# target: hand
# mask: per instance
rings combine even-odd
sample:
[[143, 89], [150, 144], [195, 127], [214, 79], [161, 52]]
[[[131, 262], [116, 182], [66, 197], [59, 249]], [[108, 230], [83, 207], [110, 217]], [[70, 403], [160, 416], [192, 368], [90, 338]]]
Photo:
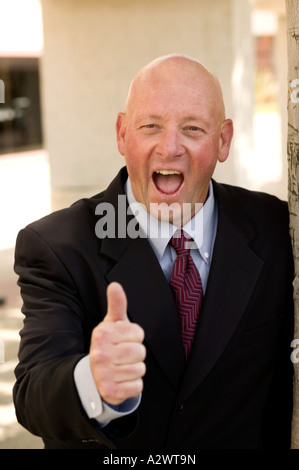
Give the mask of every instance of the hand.
[[127, 316], [127, 300], [125, 292], [120, 284], [113, 282], [108, 286], [107, 293], [107, 313], [103, 321], [96, 326], [92, 333], [90, 351], [90, 360], [91, 370], [99, 393], [103, 400], [112, 405], [117, 405], [128, 399], [139, 395], [143, 389], [143, 382], [142, 378], [146, 370], [144, 362], [146, 351], [145, 347], [142, 343], [144, 339], [144, 331], [139, 325], [130, 322]]

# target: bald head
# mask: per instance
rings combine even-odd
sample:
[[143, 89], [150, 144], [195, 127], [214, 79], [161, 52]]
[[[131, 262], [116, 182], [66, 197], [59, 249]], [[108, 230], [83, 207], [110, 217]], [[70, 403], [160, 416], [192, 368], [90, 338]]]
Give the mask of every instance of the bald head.
[[132, 82], [129, 91], [127, 99], [125, 113], [133, 112], [136, 103], [140, 104], [146, 95], [147, 95], [154, 89], [163, 87], [170, 93], [172, 89], [188, 89], [192, 87], [197, 94], [202, 97], [204, 103], [212, 108], [215, 117], [221, 124], [225, 118], [225, 110], [222, 92], [218, 79], [210, 72], [197, 60], [189, 56], [177, 54], [173, 54], [160, 57], [154, 60], [145, 66], [137, 73]]

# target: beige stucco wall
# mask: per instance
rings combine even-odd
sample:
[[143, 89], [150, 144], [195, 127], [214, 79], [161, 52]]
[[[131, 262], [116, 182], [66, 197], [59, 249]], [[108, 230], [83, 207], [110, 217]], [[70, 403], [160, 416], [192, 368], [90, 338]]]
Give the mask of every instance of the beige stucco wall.
[[115, 138], [115, 120], [118, 111], [122, 110], [131, 79], [138, 69], [152, 59], [160, 55], [176, 52], [192, 55], [197, 58], [217, 75], [222, 83], [228, 116], [236, 119], [235, 125], [238, 132], [234, 139], [234, 148], [229, 162], [220, 166], [216, 174], [217, 178], [232, 183], [242, 184], [247, 178], [242, 169], [242, 151], [250, 152], [252, 124], [252, 54], [250, 30], [250, 0], [47, 0], [43, 0], [44, 46], [41, 74], [45, 143], [50, 156], [51, 178], [54, 196], [62, 191], [69, 191], [70, 197], [104, 188], [124, 162], [118, 153]]

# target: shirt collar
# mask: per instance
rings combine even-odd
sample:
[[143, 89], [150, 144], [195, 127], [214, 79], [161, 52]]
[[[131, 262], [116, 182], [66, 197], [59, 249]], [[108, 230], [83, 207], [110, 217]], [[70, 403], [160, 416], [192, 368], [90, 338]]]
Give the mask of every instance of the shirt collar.
[[[212, 182], [210, 180], [208, 198], [203, 206], [195, 215], [191, 220], [184, 225], [183, 229], [195, 242], [192, 247], [198, 249], [202, 258], [209, 265], [213, 243], [213, 236], [217, 221], [217, 216], [215, 200]], [[141, 229], [147, 237], [158, 259], [161, 259], [170, 240], [178, 228], [170, 223], [158, 220], [146, 211], [145, 206], [137, 202], [134, 196], [130, 179], [129, 177], [125, 185], [125, 190], [130, 208], [138, 222]]]

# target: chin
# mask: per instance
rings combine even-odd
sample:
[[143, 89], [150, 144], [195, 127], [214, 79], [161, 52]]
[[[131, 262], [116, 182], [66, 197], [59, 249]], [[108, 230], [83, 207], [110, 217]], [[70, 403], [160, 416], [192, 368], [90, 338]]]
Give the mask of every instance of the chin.
[[151, 203], [149, 212], [152, 216], [161, 221], [173, 224], [174, 225], [180, 227], [183, 225], [182, 222], [184, 220], [183, 213], [181, 205], [177, 202], [169, 203], [163, 201], [159, 203]]

